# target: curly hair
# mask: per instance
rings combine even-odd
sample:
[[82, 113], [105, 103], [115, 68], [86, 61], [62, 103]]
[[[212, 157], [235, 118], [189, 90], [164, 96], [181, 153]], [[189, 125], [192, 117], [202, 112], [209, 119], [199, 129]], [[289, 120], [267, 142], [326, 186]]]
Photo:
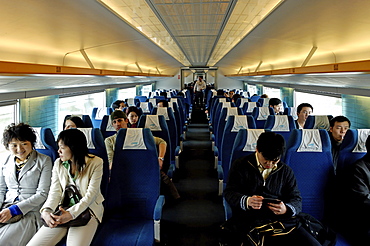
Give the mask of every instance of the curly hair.
[[10, 142], [14, 139], [16, 139], [20, 141], [27, 141], [31, 142], [32, 146], [32, 148], [34, 148], [37, 138], [36, 133], [33, 128], [29, 125], [24, 123], [20, 123], [18, 124], [12, 123], [6, 127], [3, 133], [3, 137], [2, 142], [5, 148], [9, 150], [8, 146]]

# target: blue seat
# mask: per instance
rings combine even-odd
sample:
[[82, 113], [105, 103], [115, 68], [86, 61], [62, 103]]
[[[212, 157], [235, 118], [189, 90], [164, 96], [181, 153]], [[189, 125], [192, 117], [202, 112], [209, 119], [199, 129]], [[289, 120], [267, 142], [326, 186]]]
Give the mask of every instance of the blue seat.
[[292, 116], [294, 120], [297, 120], [298, 119], [297, 112], [297, 108], [293, 107], [287, 107], [285, 108], [284, 109], [283, 115], [284, 113], [284, 115], [288, 115]]
[[134, 99], [138, 99], [140, 103], [141, 102], [146, 102], [147, 98], [146, 96], [141, 96], [137, 95], [137, 97], [136, 95]]
[[236, 107], [225, 107], [221, 109], [220, 115], [218, 119], [218, 124], [216, 121], [215, 124], [217, 124], [217, 131], [213, 134], [215, 134], [215, 144], [219, 149], [221, 144], [225, 126], [229, 116], [234, 115], [242, 115], [242, 112], [240, 108]]
[[34, 127], [32, 128], [36, 131], [37, 138], [35, 148], [37, 151], [43, 154], [50, 156], [51, 159], [53, 163], [59, 156], [58, 151], [58, 147], [51, 129], [50, 128]]
[[270, 106], [269, 103], [270, 98], [259, 98], [258, 101], [260, 103], [261, 107], [269, 107]]
[[265, 131], [272, 131], [276, 133], [281, 134], [284, 138], [287, 143], [291, 134], [292, 130], [296, 129], [295, 121], [294, 121], [292, 116], [282, 115], [269, 115], [266, 121], [265, 126]]
[[244, 129], [254, 129], [256, 128], [254, 120], [252, 116], [240, 115], [230, 115], [227, 120], [223, 132], [221, 144], [219, 148], [217, 154], [215, 150], [215, 168], [217, 168], [219, 183], [219, 195], [222, 195], [226, 182], [223, 181], [228, 177], [228, 172], [230, 168], [230, 158], [235, 139], [239, 130]]
[[306, 213], [310, 214], [320, 220], [324, 219], [325, 204], [326, 198], [326, 192], [328, 191], [329, 185], [334, 175], [334, 169], [332, 160], [330, 139], [327, 131], [322, 129], [294, 129], [288, 143], [285, 157], [285, 161], [294, 171], [302, 198], [302, 211]]
[[136, 104], [136, 107], [143, 112], [141, 113], [143, 114], [150, 114], [153, 108], [153, 104], [150, 102], [140, 102]]
[[254, 95], [250, 97], [250, 101], [253, 102], [258, 102], [258, 101], [260, 98], [260, 96], [256, 95]]
[[249, 99], [247, 98], [238, 98], [235, 104], [237, 108], [238, 107], [243, 108], [244, 103], [249, 102]]
[[367, 138], [370, 134], [370, 129], [348, 129], [340, 147], [340, 152], [339, 150], [337, 165], [336, 169], [337, 173], [339, 172], [346, 171], [348, 167], [352, 165], [356, 161], [364, 156], [367, 152], [365, 144]]
[[113, 127], [111, 122], [110, 117], [109, 115], [105, 115], [102, 119], [101, 126], [100, 124], [100, 129], [104, 139], [115, 134], [116, 132], [116, 131]]
[[330, 120], [334, 117], [331, 115], [309, 115], [306, 120], [304, 127], [304, 129], [322, 129], [329, 130], [330, 126]]
[[244, 104], [240, 106], [242, 106], [242, 111], [244, 115], [252, 115], [253, 111], [255, 107], [260, 107], [260, 106], [259, 102], [244, 102]]
[[94, 107], [91, 114], [91, 120], [94, 128], [100, 128], [100, 126], [102, 119], [104, 115], [110, 115], [112, 111], [112, 109], [108, 107], [101, 108], [95, 107]]
[[272, 115], [275, 113], [271, 112], [271, 107], [255, 107], [252, 112], [252, 115], [255, 120], [257, 129], [263, 129], [266, 121], [268, 117], [268, 115]]
[[106, 199], [103, 221], [99, 226], [92, 243], [92, 245], [100, 246], [105, 245], [154, 245], [155, 241], [160, 241], [159, 227], [164, 200], [164, 196], [160, 196], [160, 174], [155, 143], [150, 129], [144, 128], [129, 128], [119, 130], [117, 137], [110, 180], [108, 187], [108, 193]]

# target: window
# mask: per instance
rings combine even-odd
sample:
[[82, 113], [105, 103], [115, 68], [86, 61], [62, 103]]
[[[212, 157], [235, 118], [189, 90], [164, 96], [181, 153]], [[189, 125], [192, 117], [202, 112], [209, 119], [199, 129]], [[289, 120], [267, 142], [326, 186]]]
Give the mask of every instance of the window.
[[147, 96], [145, 97], [149, 98], [149, 94], [152, 90], [152, 85], [144, 85], [142, 88], [142, 96]]
[[281, 95], [280, 90], [279, 88], [263, 87], [263, 93], [268, 95], [269, 98], [277, 98], [281, 99]]
[[63, 130], [63, 122], [66, 115], [80, 114], [81, 115], [91, 115], [92, 111], [94, 107], [105, 107], [105, 92], [100, 92], [98, 93], [89, 94], [60, 98], [59, 101], [58, 128], [59, 132]]
[[254, 85], [248, 85], [248, 91], [250, 95], [251, 96], [255, 94], [257, 94], [257, 87]]
[[120, 89], [119, 92], [118, 99], [120, 100], [124, 100], [130, 98], [134, 98], [136, 95], [136, 87], [132, 87], [130, 88]]
[[299, 104], [304, 103], [308, 103], [312, 105], [314, 110], [313, 109], [313, 114], [316, 115], [331, 115], [334, 117], [340, 115], [342, 115], [342, 100], [341, 98], [315, 94], [299, 92], [295, 91], [295, 102], [296, 108]]
[[[0, 106], [0, 120], [1, 138], [2, 141], [2, 133], [3, 131], [6, 127], [7, 126], [12, 123], [17, 123], [16, 120], [17, 107], [16, 104], [12, 104], [14, 105]], [[5, 148], [1, 140], [0, 147], [0, 162], [3, 163], [8, 156], [9, 153], [8, 152]]]

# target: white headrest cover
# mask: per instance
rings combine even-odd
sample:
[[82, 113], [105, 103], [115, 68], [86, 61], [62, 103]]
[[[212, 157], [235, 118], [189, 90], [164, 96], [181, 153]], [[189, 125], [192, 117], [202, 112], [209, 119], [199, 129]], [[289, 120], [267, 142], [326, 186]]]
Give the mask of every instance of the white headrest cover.
[[270, 116], [269, 107], [259, 107], [259, 114], [257, 118], [257, 120], [266, 120], [267, 118], [269, 114]]
[[234, 124], [232, 130], [231, 128], [231, 132], [237, 132], [241, 129], [248, 129], [248, 127], [247, 116], [245, 115], [235, 115], [234, 120]]
[[267, 98], [262, 98], [263, 100], [263, 105], [260, 106], [264, 107], [269, 107], [269, 100], [271, 99]]
[[167, 112], [167, 107], [158, 107], [157, 110], [157, 115], [163, 115], [167, 121], [168, 119], [169, 121], [168, 110]]
[[135, 106], [134, 99], [135, 98], [128, 98], [127, 100], [128, 106]]
[[322, 129], [329, 130], [330, 126], [329, 120], [327, 116], [325, 115], [317, 115], [313, 116], [315, 117], [315, 123], [313, 129]]
[[322, 144], [320, 136], [319, 129], [302, 129], [302, 138], [301, 143], [298, 149], [297, 148], [297, 152], [322, 152]]
[[151, 101], [152, 105], [156, 105], [156, 99], [154, 98], [150, 98], [149, 101], [150, 103]]
[[272, 129], [272, 131], [290, 131], [289, 127], [289, 123], [288, 116], [286, 115], [275, 115], [275, 120], [274, 125]]
[[231, 107], [231, 103], [229, 102], [222, 102], [222, 108], [229, 107]]
[[178, 102], [177, 98], [172, 98], [171, 97], [170, 102], [173, 102], [177, 103]]
[[126, 136], [124, 142], [122, 150], [123, 149], [147, 149], [144, 142], [142, 130], [144, 128], [127, 128]]
[[352, 152], [356, 153], [360, 153], [367, 152], [366, 145], [365, 146], [367, 138], [368, 137], [370, 133], [370, 129], [357, 129], [358, 135], [358, 140], [356, 145]]
[[226, 98], [219, 98], [219, 102], [226, 102]]
[[87, 145], [88, 149], [95, 149], [95, 147], [92, 140], [91, 135], [92, 128], [76, 128], [79, 130], [83, 132], [85, 136], [87, 141]]
[[116, 131], [113, 126], [112, 123], [111, 117], [109, 115], [108, 118], [108, 122], [106, 127], [106, 131]]
[[149, 128], [152, 131], [162, 131], [161, 127], [159, 123], [159, 120], [158, 115], [147, 115], [146, 117], [145, 128]]
[[96, 114], [95, 119], [100, 120], [104, 117], [105, 114], [106, 116], [107, 108], [105, 107], [101, 108], [97, 108], [97, 110]]
[[264, 129], [249, 129], [248, 131], [246, 145], [244, 147], [243, 151], [255, 151], [256, 149], [257, 143], [258, 137], [259, 139], [260, 134], [264, 132]]
[[78, 117], [82, 119], [83, 114], [72, 114], [71, 117]]
[[240, 98], [241, 102], [239, 107], [242, 108], [245, 102], [248, 102], [248, 98]]
[[290, 114], [293, 118], [295, 120], [299, 119], [298, 118], [297, 112], [297, 108], [295, 107], [290, 107], [291, 111], [290, 109], [291, 114]]
[[258, 106], [257, 105], [256, 102], [248, 102], [248, 106], [247, 111], [248, 113], [252, 113], [254, 108]]
[[36, 138], [35, 149], [46, 149], [46, 148], [42, 142], [41, 137], [41, 127], [32, 127], [32, 130], [33, 128], [36, 134]]
[[226, 122], [228, 118], [230, 115], [238, 115], [237, 107], [227, 107], [227, 111], [225, 119]]
[[150, 113], [149, 107], [148, 104], [150, 103], [146, 102], [140, 102], [140, 106], [143, 111], [143, 113]]

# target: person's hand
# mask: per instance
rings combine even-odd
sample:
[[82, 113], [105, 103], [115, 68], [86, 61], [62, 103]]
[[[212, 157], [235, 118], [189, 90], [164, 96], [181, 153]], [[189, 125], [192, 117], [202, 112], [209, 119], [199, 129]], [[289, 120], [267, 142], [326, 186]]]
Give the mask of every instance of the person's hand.
[[7, 209], [3, 209], [0, 213], [0, 223], [4, 223], [9, 220], [12, 216], [10, 210], [11, 209], [5, 208]]
[[58, 216], [58, 215], [51, 214], [51, 216], [54, 220], [60, 224], [63, 224], [68, 222], [73, 219], [72, 215], [67, 211], [65, 210], [61, 207], [59, 207], [60, 212], [61, 210], [61, 215]]
[[52, 213], [45, 211], [43, 211], [41, 215], [41, 216], [45, 222], [50, 228], [55, 228], [59, 223], [60, 225], [60, 223], [56, 221], [51, 217]]
[[285, 214], [287, 211], [287, 209], [284, 203], [285, 202], [282, 202], [278, 203], [267, 203], [267, 206], [274, 214], [279, 215]]
[[263, 201], [263, 197], [261, 196], [254, 195], [248, 198], [250, 199], [247, 199], [248, 203], [247, 205], [253, 209], [260, 209], [262, 207]]

